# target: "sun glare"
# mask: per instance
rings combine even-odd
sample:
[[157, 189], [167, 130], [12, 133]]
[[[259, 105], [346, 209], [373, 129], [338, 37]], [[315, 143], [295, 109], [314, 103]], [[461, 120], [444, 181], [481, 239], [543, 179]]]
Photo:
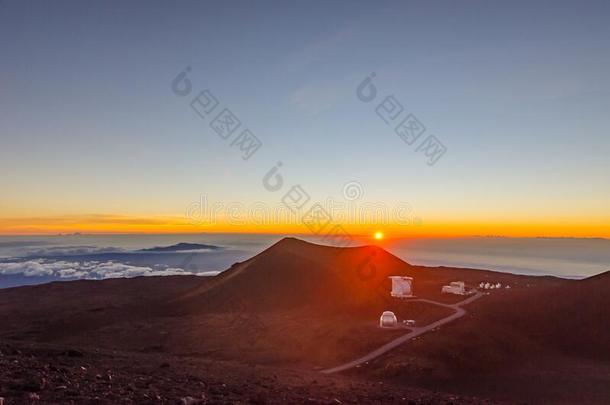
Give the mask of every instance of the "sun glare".
[[381, 231], [376, 231], [374, 235], [374, 239], [379, 240], [383, 239], [384, 235]]

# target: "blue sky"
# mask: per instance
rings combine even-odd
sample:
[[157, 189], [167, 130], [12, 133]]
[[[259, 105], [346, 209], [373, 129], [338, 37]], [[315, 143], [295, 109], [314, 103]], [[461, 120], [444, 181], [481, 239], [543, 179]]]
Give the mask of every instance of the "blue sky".
[[[340, 198], [344, 183], [360, 181], [369, 201], [408, 201], [421, 217], [430, 221], [526, 221], [535, 218], [572, 223], [610, 223], [608, 208], [610, 201], [610, 79], [610, 4], [606, 2], [452, 2], [140, 2], [16, 1], [0, 1], [0, 187], [4, 189], [0, 217], [31, 217], [73, 214], [182, 215], [185, 207], [202, 193], [218, 201], [278, 201], [281, 196], [267, 192], [260, 179], [279, 160], [288, 183], [301, 183], [315, 199]], [[188, 65], [195, 92], [208, 88], [264, 143], [259, 152], [246, 162], [189, 108], [189, 99], [175, 96], [170, 89], [171, 80]], [[356, 97], [356, 87], [372, 71], [381, 97], [392, 94], [448, 148], [436, 165], [428, 167], [425, 157], [406, 144], [374, 112], [375, 103], [365, 104]]]

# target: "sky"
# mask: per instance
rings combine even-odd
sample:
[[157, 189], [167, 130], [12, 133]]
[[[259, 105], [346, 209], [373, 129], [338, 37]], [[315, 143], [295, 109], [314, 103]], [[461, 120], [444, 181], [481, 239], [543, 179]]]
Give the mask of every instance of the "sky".
[[[575, 2], [553, 1], [401, 1], [213, 2], [107, 1], [103, 2], [0, 0], [0, 234], [87, 232], [310, 232], [300, 218], [315, 203], [342, 205], [344, 211], [331, 216], [353, 233], [378, 231], [407, 236], [449, 236], [472, 235], [610, 237], [610, 23], [610, 4], [606, 1]], [[310, 197], [293, 219], [275, 215], [295, 185]], [[426, 130], [410, 145], [394, 129], [411, 113]], [[219, 135], [210, 124], [226, 108], [241, 122], [235, 133]], [[190, 105], [204, 89], [219, 102], [212, 112], [200, 116]], [[248, 159], [238, 141], [246, 128], [262, 143]], [[264, 179], [279, 161], [283, 187], [275, 191]], [[357, 89], [373, 73], [374, 100], [368, 102]], [[425, 146], [431, 134], [442, 144], [443, 155], [427, 156]], [[217, 207], [212, 219], [205, 219], [201, 206]], [[390, 214], [368, 216], [361, 213], [373, 207]], [[174, 79], [186, 69], [190, 87]], [[403, 107], [388, 108], [393, 99]]]

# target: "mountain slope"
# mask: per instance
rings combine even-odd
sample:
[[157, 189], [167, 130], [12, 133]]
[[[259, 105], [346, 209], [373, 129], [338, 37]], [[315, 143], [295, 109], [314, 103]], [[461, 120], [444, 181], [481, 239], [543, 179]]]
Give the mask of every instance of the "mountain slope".
[[499, 303], [489, 308], [516, 328], [551, 347], [555, 347], [567, 352], [586, 355], [596, 358], [603, 358], [610, 359], [610, 271], [586, 279], [568, 282], [558, 286], [548, 288], [542, 291], [528, 294], [510, 308], [503, 306]]
[[430, 278], [421, 271], [378, 247], [368, 246], [349, 248], [341, 248], [318, 245], [291, 238], [285, 238], [258, 255], [247, 261], [236, 265], [216, 277], [213, 283], [194, 290], [185, 295], [182, 300], [195, 306], [218, 309], [228, 306], [232, 301], [239, 299], [258, 309], [265, 310], [302, 307], [331, 308], [335, 309], [361, 307], [367, 305], [373, 305], [375, 313], [389, 295], [390, 287], [389, 275], [409, 275]]

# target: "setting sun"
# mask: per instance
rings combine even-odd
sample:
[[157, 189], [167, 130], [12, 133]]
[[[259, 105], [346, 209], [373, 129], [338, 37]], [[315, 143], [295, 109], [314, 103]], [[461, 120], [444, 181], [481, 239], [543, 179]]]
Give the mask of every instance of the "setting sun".
[[177, 8], [168, 1], [12, 1], [0, 0], [0, 38], [18, 37], [0, 41], [0, 321], [0, 405], [173, 402], [185, 404], [263, 402], [272, 404], [409, 402], [454, 403], [610, 403], [610, 79], [610, 0], [558, 1], [487, 2], [423, 1], [322, 1], [192, 2]]

